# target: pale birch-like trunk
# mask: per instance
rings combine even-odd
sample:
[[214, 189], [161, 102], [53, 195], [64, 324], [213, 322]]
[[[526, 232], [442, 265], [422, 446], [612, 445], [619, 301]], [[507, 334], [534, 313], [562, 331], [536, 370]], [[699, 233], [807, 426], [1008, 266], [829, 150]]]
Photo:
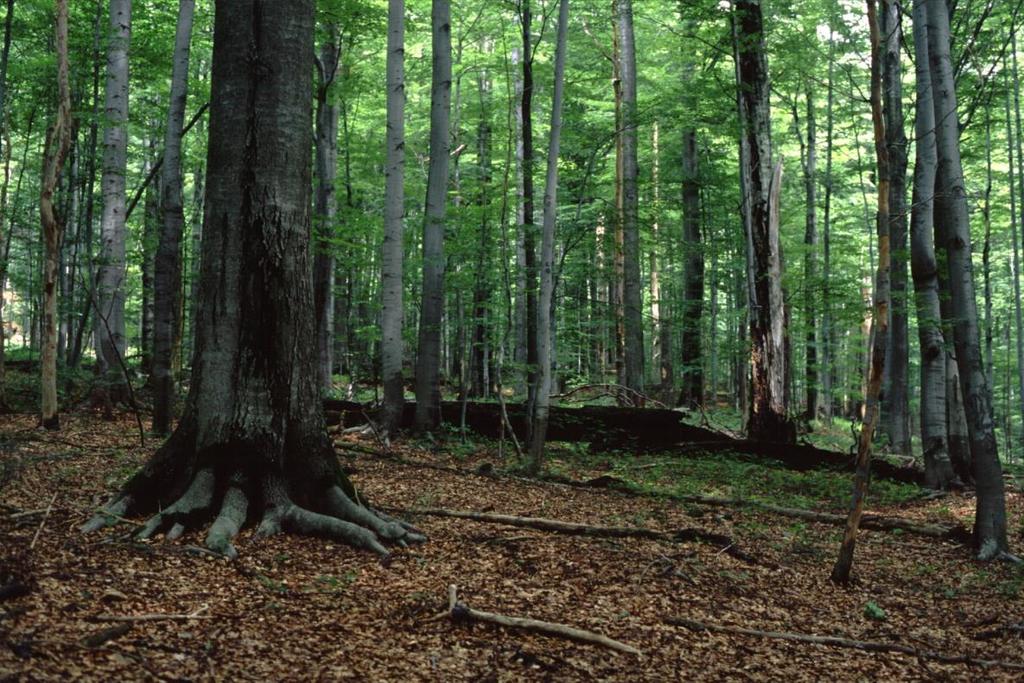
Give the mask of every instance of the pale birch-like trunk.
[[382, 312], [381, 316], [382, 338], [381, 352], [382, 360], [383, 403], [381, 419], [383, 430], [392, 435], [399, 426], [404, 405], [403, 346], [403, 332], [404, 210], [405, 129], [404, 124], [405, 96], [404, 60], [405, 0], [389, 0], [388, 13], [385, 176], [384, 237], [382, 248]]
[[131, 0], [110, 0], [109, 27], [105, 92], [103, 150], [101, 186], [103, 206], [100, 228], [101, 249], [99, 257], [95, 296], [94, 336], [98, 374], [103, 378], [111, 400], [122, 400], [126, 381], [120, 367], [126, 348], [125, 324], [126, 228], [126, 192], [125, 188], [129, 83], [129, 50], [131, 26]]

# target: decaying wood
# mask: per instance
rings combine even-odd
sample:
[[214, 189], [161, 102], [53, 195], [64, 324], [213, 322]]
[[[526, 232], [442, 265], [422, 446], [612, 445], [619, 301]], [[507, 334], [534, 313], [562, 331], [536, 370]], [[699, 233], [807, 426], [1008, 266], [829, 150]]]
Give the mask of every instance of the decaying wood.
[[37, 529], [29, 546], [29, 550], [32, 550], [35, 546], [38, 540], [48, 518], [52, 510], [55, 501], [57, 497], [57, 493], [54, 494], [47, 507], [43, 517]]
[[484, 513], [433, 508], [418, 508], [407, 510], [393, 510], [399, 514], [436, 516], [463, 519], [487, 523], [493, 523], [524, 528], [531, 528], [543, 531], [573, 535], [610, 538], [637, 538], [673, 542], [705, 542], [718, 546], [722, 552], [742, 561], [753, 564], [758, 562], [753, 558], [735, 547], [733, 540], [727, 535], [691, 528], [685, 528], [672, 531], [661, 531], [640, 527], [610, 526], [589, 525], [546, 518], [524, 517], [494, 513]]
[[[721, 432], [684, 423], [682, 412], [674, 410], [609, 406], [586, 406], [577, 408], [550, 406], [547, 441], [590, 442], [592, 450], [619, 448], [638, 450], [658, 449], [675, 453], [681, 444], [689, 451], [729, 451], [777, 460], [789, 468], [800, 471], [823, 468], [851, 471], [853, 463], [850, 454], [818, 448], [807, 444], [786, 444], [730, 438]], [[465, 427], [484, 436], [498, 438], [502, 429], [501, 407], [496, 403], [466, 402]], [[350, 426], [366, 423], [363, 412], [369, 409], [361, 403], [338, 400], [324, 400], [324, 406], [328, 424]], [[872, 476], [906, 483], [923, 484], [922, 470], [877, 459], [872, 464]], [[506, 403], [508, 426], [517, 434], [526, 434], [525, 407], [521, 404]], [[450, 424], [461, 424], [462, 403], [457, 400], [442, 403], [442, 419]], [[412, 425], [415, 403], [407, 402], [401, 424], [406, 428]]]
[[1024, 670], [1024, 662], [979, 659], [965, 655], [953, 655], [919, 649], [899, 644], [871, 641], [861, 641], [833, 636], [821, 636], [790, 632], [767, 631], [738, 627], [710, 624], [679, 617], [666, 617], [665, 623], [686, 628], [690, 630], [774, 639], [875, 652], [892, 652], [945, 663], [973, 665], [988, 668], [1002, 668], [1016, 670]]
[[128, 633], [132, 627], [130, 623], [124, 622], [97, 632], [83, 639], [82, 643], [86, 648], [94, 649], [99, 647], [109, 641], [122, 636]]
[[599, 645], [616, 651], [641, 656], [641, 651], [629, 645], [594, 632], [576, 628], [563, 624], [526, 618], [509, 616], [472, 609], [457, 599], [457, 587], [450, 584], [448, 589], [449, 603], [448, 611], [439, 616], [448, 616], [453, 622], [466, 621], [480, 621], [511, 628], [515, 628], [545, 635], [563, 638], [579, 642]]

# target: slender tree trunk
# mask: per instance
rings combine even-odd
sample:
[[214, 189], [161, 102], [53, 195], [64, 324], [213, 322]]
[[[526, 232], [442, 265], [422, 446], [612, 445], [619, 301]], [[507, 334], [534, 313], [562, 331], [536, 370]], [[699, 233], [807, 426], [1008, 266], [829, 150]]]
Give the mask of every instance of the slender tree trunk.
[[[1011, 201], [1011, 211], [1014, 215], [1011, 220], [1024, 230], [1024, 144], [1021, 117], [1020, 90], [1018, 72], [1016, 30], [1010, 30], [1012, 74], [1012, 87], [1008, 87], [1007, 93], [1013, 92], [1014, 135], [1010, 136], [1009, 100], [1007, 100], [1007, 110], [1008, 146], [1012, 137], [1016, 153], [1018, 194], [1016, 211]], [[1017, 310], [1016, 340], [1018, 365], [1018, 394], [1022, 424], [1024, 424], [1024, 332], [1020, 320], [1020, 314]], [[1017, 265], [1017, 252], [1018, 246], [1017, 237], [1013, 236], [1015, 265], [1014, 270], [1015, 300], [1018, 310], [1021, 305], [1019, 290], [1020, 269]], [[1012, 155], [1009, 163], [1011, 192], [1013, 196], [1014, 165]]]
[[102, 180], [103, 211], [101, 221], [101, 248], [95, 293], [97, 310], [94, 319], [94, 337], [96, 344], [98, 374], [103, 378], [111, 400], [122, 400], [125, 383], [118, 358], [125, 356], [125, 245], [126, 237], [125, 220], [126, 202], [125, 181], [127, 154], [127, 132], [129, 81], [128, 77], [131, 18], [131, 0], [110, 0], [109, 29], [107, 55], [107, 72], [105, 90]]
[[833, 395], [836, 375], [835, 350], [835, 343], [832, 319], [831, 286], [831, 208], [833, 185], [832, 168], [833, 154], [834, 104], [834, 87], [833, 83], [835, 43], [830, 19], [829, 34], [829, 58], [828, 63], [826, 117], [825, 164], [822, 248], [822, 312], [820, 333], [821, 341], [821, 354], [820, 363], [823, 416], [826, 425], [831, 426], [834, 413], [835, 399]]
[[[140, 368], [143, 373], [151, 376], [153, 350], [154, 308], [154, 283], [155, 259], [163, 223], [157, 187], [151, 182], [145, 190], [143, 224], [141, 246], [141, 272], [142, 296], [140, 316]], [[154, 134], [148, 138], [146, 146], [146, 158], [142, 168], [148, 177], [149, 172], [159, 160], [159, 155], [156, 135], [160, 125], [154, 119], [150, 124]]]
[[568, 0], [560, 0], [555, 59], [550, 132], [544, 200], [543, 226], [541, 252], [541, 285], [537, 324], [538, 334], [539, 381], [534, 410], [530, 447], [529, 469], [535, 474], [542, 470], [550, 397], [552, 386], [552, 352], [551, 317], [553, 289], [553, 270], [557, 200], [558, 168], [564, 87], [564, 80], [567, 44]]
[[181, 147], [188, 87], [190, 48], [195, 0], [180, 0], [179, 5], [172, 65], [171, 89], [166, 126], [160, 189], [162, 219], [155, 263], [153, 365], [154, 405], [152, 426], [155, 432], [163, 434], [170, 432], [176, 386], [174, 353], [180, 342], [180, 316], [182, 305], [182, 241], [185, 223], [181, 159], [182, 153]]
[[7, 71], [12, 35], [14, 0], [7, 0], [2, 52], [0, 52], [0, 144], [4, 145], [4, 175], [2, 191], [0, 198], [0, 244], [3, 244], [3, 252], [0, 256], [0, 412], [7, 410], [5, 390], [6, 383], [5, 360], [5, 336], [3, 320], [3, 308], [11, 231], [4, 237], [3, 226], [7, 210], [7, 193], [10, 177], [11, 144], [7, 124]]
[[[489, 188], [492, 179], [491, 162], [491, 78], [485, 66], [478, 72], [477, 81], [480, 110], [477, 132], [477, 158], [479, 189], [478, 204], [480, 212], [480, 228], [475, 267], [472, 309], [473, 329], [470, 358], [470, 395], [486, 397], [489, 393], [488, 362], [489, 326], [488, 322], [490, 282], [489, 273], [492, 267], [491, 254], [493, 248], [491, 237]], [[487, 54], [492, 51], [488, 41], [484, 41], [480, 52]]]
[[954, 338], [965, 401], [977, 497], [974, 538], [979, 558], [992, 559], [1008, 549], [1006, 524], [1004, 486], [995, 437], [990, 389], [987, 384], [981, 354], [971, 259], [971, 241], [962, 166], [960, 155], [957, 104], [950, 53], [949, 13], [943, 0], [928, 0], [928, 49], [936, 123], [937, 171], [935, 221], [948, 238], [947, 247]]
[[56, 120], [47, 132], [44, 156], [39, 208], [45, 247], [45, 258], [43, 264], [43, 290], [44, 294], [41, 366], [41, 423], [48, 429], [60, 429], [56, 386], [58, 299], [57, 291], [59, 272], [58, 263], [63, 231], [63, 217], [57, 216], [53, 198], [62, 167], [70, 147], [72, 130], [68, 54], [68, 9], [66, 0], [56, 0], [55, 50], [57, 55], [58, 104]]
[[[520, 0], [520, 18], [523, 50], [521, 114], [522, 132], [522, 229], [524, 274], [526, 346], [527, 414], [534, 415], [533, 407], [537, 391], [538, 352], [537, 347], [537, 271], [535, 242], [536, 234], [534, 203], [535, 195], [533, 178], [534, 166], [533, 127], [532, 105], [533, 99], [533, 64], [535, 48], [533, 44], [531, 0]], [[528, 432], [532, 427], [532, 419], [528, 423]], [[525, 441], [530, 442], [528, 433]]]
[[984, 311], [983, 333], [984, 337], [985, 368], [988, 384], [995, 395], [993, 347], [994, 337], [993, 312], [993, 294], [991, 272], [991, 249], [992, 245], [991, 222], [991, 198], [993, 178], [992, 167], [991, 110], [986, 108], [985, 120], [986, 134], [985, 148], [986, 164], [986, 181], [982, 206], [983, 230], [984, 228], [982, 256]]
[[[658, 255], [661, 213], [660, 176], [660, 127], [656, 121], [652, 134], [653, 164], [652, 180], [654, 196], [654, 218], [652, 225], [650, 264], [652, 315], [655, 322], [655, 353], [653, 357], [659, 361], [659, 377], [660, 393], [663, 401], [669, 401], [673, 395], [674, 373], [672, 358], [672, 319], [668, 303], [667, 287], [660, 282]], [[667, 256], [661, 263], [661, 269], [669, 265]]]
[[624, 273], [625, 353], [625, 386], [640, 392], [644, 390], [644, 356], [640, 254], [638, 179], [638, 157], [636, 55], [634, 36], [632, 0], [616, 0], [616, 31], [618, 39], [619, 69], [622, 97], [622, 124], [620, 128], [623, 155], [622, 208]]
[[920, 410], [922, 445], [925, 463], [925, 483], [930, 488], [946, 490], [956, 479], [949, 453], [946, 407], [946, 358], [939, 293], [939, 283], [933, 238], [935, 173], [937, 160], [934, 131], [934, 115], [928, 57], [927, 7], [920, 1], [913, 8], [913, 26], [916, 74], [915, 155], [911, 224], [911, 266], [915, 292], [920, 353]]
[[440, 388], [439, 384], [445, 261], [443, 243], [444, 238], [446, 194], [448, 181], [450, 99], [452, 78], [450, 5], [448, 0], [432, 0], [432, 32], [433, 62], [431, 108], [430, 160], [423, 232], [423, 266], [422, 297], [415, 382], [416, 398], [415, 426], [418, 431], [429, 431], [440, 425]]
[[883, 398], [883, 423], [892, 451], [904, 455], [911, 455], [911, 444], [909, 424], [908, 381], [909, 355], [907, 305], [907, 218], [906, 195], [907, 143], [903, 122], [901, 50], [902, 31], [900, 21], [901, 4], [895, 0], [883, 0], [880, 15], [884, 54], [882, 71], [883, 99], [886, 122], [887, 144], [890, 162], [890, 191], [889, 212], [891, 259], [891, 295], [889, 336], [886, 358], [888, 366], [887, 390]]
[[866, 410], [858, 441], [857, 464], [852, 502], [839, 555], [831, 574], [832, 581], [843, 584], [849, 581], [858, 530], [868, 488], [872, 442], [880, 411], [879, 403], [885, 362], [887, 337], [890, 276], [890, 165], [888, 141], [883, 110], [882, 77], [884, 53], [885, 49], [878, 19], [875, 0], [867, 0], [867, 11], [870, 30], [871, 50], [871, 106], [877, 168], [877, 199], [876, 228], [878, 239], [878, 260], [873, 301], [873, 344], [868, 381], [868, 389], [865, 396]]
[[404, 124], [405, 96], [404, 67], [404, 0], [389, 0], [387, 58], [387, 87], [385, 187], [385, 231], [382, 252], [382, 370], [384, 400], [381, 420], [383, 429], [389, 434], [394, 434], [399, 425], [404, 404], [403, 348], [403, 305], [404, 240], [403, 236], [404, 206], [405, 129]]
[[781, 284], [782, 262], [777, 223], [771, 219], [778, 216], [779, 206], [771, 200], [780, 196], [781, 166], [773, 174], [771, 160], [770, 106], [768, 74], [761, 4], [754, 0], [735, 0], [734, 5], [738, 98], [742, 135], [742, 185], [745, 195], [745, 212], [748, 218], [748, 262], [753, 267], [749, 283], [752, 385], [748, 431], [751, 438], [779, 442], [795, 441], [795, 428], [786, 413], [785, 400], [786, 359], [784, 333], [784, 310]]
[[806, 93], [806, 126], [807, 130], [806, 151], [804, 163], [805, 207], [805, 229], [804, 242], [806, 249], [804, 264], [804, 313], [807, 321], [805, 378], [806, 418], [809, 422], [818, 416], [819, 399], [818, 395], [819, 381], [817, 322], [816, 318], [818, 289], [817, 274], [817, 247], [816, 166], [817, 160], [815, 110], [812, 92], [808, 89]]

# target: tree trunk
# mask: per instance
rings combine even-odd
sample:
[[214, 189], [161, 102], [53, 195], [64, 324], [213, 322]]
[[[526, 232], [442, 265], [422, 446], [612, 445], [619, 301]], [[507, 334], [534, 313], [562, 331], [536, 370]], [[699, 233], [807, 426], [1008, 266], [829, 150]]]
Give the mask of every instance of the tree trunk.
[[640, 252], [638, 182], [638, 143], [636, 57], [634, 37], [632, 0], [616, 0], [616, 31], [618, 39], [619, 70], [622, 98], [622, 124], [620, 128], [623, 155], [622, 208], [624, 276], [623, 301], [625, 317], [625, 386], [640, 392], [644, 390], [644, 357]]
[[[674, 371], [672, 359], [672, 321], [668, 304], [667, 288], [660, 280], [659, 262], [658, 258], [661, 212], [660, 179], [660, 127], [656, 120], [652, 135], [653, 163], [652, 177], [654, 214], [651, 230], [650, 268], [652, 317], [655, 324], [654, 334], [655, 338], [653, 359], [658, 361], [660, 393], [663, 401], [670, 401], [673, 394], [674, 378]], [[669, 265], [667, 256], [661, 263], [661, 269]]]
[[738, 103], [742, 132], [741, 176], [745, 199], [744, 206], [748, 227], [748, 262], [752, 269], [749, 282], [749, 296], [752, 381], [748, 433], [751, 438], [781, 442], [795, 442], [795, 427], [787, 415], [784, 401], [785, 369], [784, 310], [781, 284], [782, 264], [777, 222], [773, 226], [772, 216], [778, 217], [778, 203], [772, 204], [772, 194], [778, 199], [779, 186], [773, 183], [773, 177], [781, 179], [781, 169], [773, 174], [771, 161], [770, 106], [768, 73], [761, 6], [756, 0], [735, 0], [734, 7]]
[[0, 255], [0, 412], [7, 410], [5, 390], [6, 381], [5, 364], [5, 328], [3, 322], [3, 306], [11, 231], [4, 238], [3, 225], [7, 210], [7, 193], [10, 177], [10, 167], [11, 147], [7, 130], [7, 71], [12, 35], [14, 0], [7, 0], [2, 52], [0, 52], [0, 141], [8, 140], [4, 157], [4, 176], [2, 192], [0, 199], [0, 244], [4, 244], [3, 251]]
[[527, 400], [532, 416], [532, 407], [537, 391], [538, 352], [537, 347], [537, 296], [536, 231], [534, 204], [535, 194], [533, 178], [534, 161], [532, 106], [533, 98], [533, 64], [535, 49], [532, 40], [532, 23], [531, 0], [521, 0], [520, 13], [523, 52], [522, 65], [521, 131], [522, 145], [522, 242], [524, 270], [526, 355]]
[[57, 309], [58, 262], [64, 224], [63, 218], [57, 216], [53, 198], [62, 167], [70, 147], [72, 130], [68, 54], [68, 9], [66, 0], [57, 0], [56, 7], [55, 49], [57, 54], [58, 109], [55, 122], [47, 131], [40, 196], [40, 216], [45, 246], [45, 257], [43, 267], [43, 290], [44, 294], [41, 366], [41, 423], [48, 429], [59, 429], [59, 419], [56, 384], [58, 310]]
[[1006, 525], [1004, 486], [995, 437], [990, 390], [987, 384], [981, 353], [971, 259], [971, 238], [959, 143], [957, 104], [950, 53], [949, 15], [946, 4], [941, 0], [928, 0], [928, 48], [936, 124], [937, 170], [935, 221], [947, 238], [948, 264], [954, 339], [964, 396], [977, 496], [977, 506], [974, 531], [975, 543], [980, 559], [992, 559], [1008, 549]]
[[551, 317], [553, 289], [553, 270], [559, 158], [568, 26], [568, 0], [560, 0], [554, 72], [550, 132], [544, 200], [543, 226], [541, 252], [541, 284], [537, 323], [538, 339], [539, 381], [533, 410], [528, 469], [535, 475], [542, 470], [550, 397], [552, 386], [552, 350]]
[[[157, 187], [151, 182], [145, 190], [143, 224], [141, 244], [141, 262], [140, 266], [142, 290], [140, 318], [140, 368], [144, 374], [151, 375], [153, 347], [155, 309], [154, 302], [154, 283], [155, 259], [163, 223]], [[158, 164], [162, 165], [157, 148], [156, 132], [160, 125], [153, 119], [150, 124], [154, 134], [148, 138], [146, 146], [146, 158], [142, 168], [146, 175]]]
[[[1011, 211], [1014, 215], [1010, 220], [1024, 230], [1024, 144], [1021, 117], [1020, 92], [1018, 72], [1016, 31], [1011, 30], [1012, 87], [1007, 88], [1007, 110], [1008, 146], [1012, 138], [1016, 153], [1017, 173], [1017, 182], [1019, 189], [1018, 202], [1015, 210], [1011, 200]], [[1018, 364], [1018, 399], [1020, 403], [1020, 416], [1024, 424], [1024, 329], [1021, 325], [1019, 284], [1020, 272], [1017, 259], [1018, 244], [1016, 235], [1014, 235], [1014, 277], [1016, 312], [1016, 345]], [[1013, 92], [1014, 128], [1014, 135], [1010, 135], [1009, 92]], [[1014, 163], [1011, 153], [1009, 162], [1011, 194], [1013, 196]]]
[[883, 107], [883, 64], [886, 48], [879, 24], [875, 0], [867, 0], [867, 12], [870, 31], [871, 55], [871, 81], [870, 94], [877, 172], [877, 208], [875, 220], [878, 243], [878, 259], [873, 300], [872, 349], [865, 399], [865, 414], [858, 441], [857, 464], [850, 510], [838, 558], [831, 573], [831, 581], [844, 584], [849, 582], [857, 535], [868, 489], [872, 443], [880, 412], [880, 397], [885, 363], [889, 321], [890, 277], [890, 173], [889, 144]]
[[430, 152], [425, 214], [423, 228], [423, 264], [422, 301], [419, 325], [415, 386], [417, 405], [415, 428], [418, 432], [433, 430], [440, 424], [440, 388], [439, 384], [442, 316], [444, 300], [444, 249], [445, 209], [448, 178], [450, 101], [452, 76], [450, 10], [449, 0], [432, 0], [432, 74]]
[[333, 363], [333, 348], [334, 278], [335, 262], [332, 239], [336, 232], [336, 208], [335, 177], [337, 170], [337, 149], [339, 106], [331, 97], [331, 87], [338, 73], [340, 53], [336, 26], [329, 23], [326, 27], [327, 34], [316, 61], [318, 77], [315, 108], [315, 171], [317, 179], [314, 218], [315, 252], [313, 272], [319, 383], [323, 391], [328, 392], [332, 389]]
[[822, 249], [822, 312], [820, 333], [821, 343], [821, 356], [819, 364], [821, 371], [821, 385], [823, 416], [826, 425], [831, 426], [834, 413], [835, 399], [833, 395], [836, 382], [835, 343], [832, 319], [831, 286], [831, 207], [833, 184], [832, 174], [834, 114], [834, 87], [833, 83], [835, 43], [830, 18], [829, 33], [829, 47], [826, 116], [825, 164]]
[[210, 549], [234, 557], [233, 539], [248, 517], [262, 519], [258, 534], [271, 534], [282, 529], [333, 538], [386, 555], [382, 540], [421, 540], [399, 523], [386, 521], [365, 506], [341, 470], [324, 428], [314, 344], [300, 342], [314, 338], [315, 322], [310, 261], [310, 221], [312, 88], [304, 77], [313, 68], [313, 1], [282, 3], [257, 1], [218, 3], [215, 13], [207, 193], [195, 367], [185, 412], [173, 435], [102, 513], [85, 526], [86, 532], [103, 526], [113, 513], [119, 516], [158, 511], [138, 534], [143, 538], [165, 528], [169, 539], [178, 538], [188, 527], [214, 519], [205, 542]]
[[385, 229], [382, 250], [382, 312], [381, 316], [383, 403], [381, 418], [382, 428], [389, 434], [394, 434], [399, 426], [404, 403], [403, 337], [404, 203], [405, 134], [404, 123], [405, 97], [404, 66], [404, 22], [405, 0], [389, 0], [387, 54], [387, 69], [385, 193]]
[[[477, 157], [479, 192], [477, 203], [480, 211], [480, 228], [475, 267], [472, 309], [473, 329], [469, 361], [471, 395], [487, 397], [489, 393], [488, 362], [489, 326], [488, 322], [489, 294], [492, 284], [489, 274], [492, 267], [491, 254], [493, 247], [491, 243], [490, 206], [489, 189], [492, 177], [491, 164], [491, 105], [490, 101], [492, 85], [488, 70], [483, 66], [477, 74], [477, 82], [480, 111], [477, 132]], [[481, 46], [481, 52], [487, 54], [492, 51], [489, 42], [485, 40]]]
[[171, 83], [160, 186], [162, 217], [155, 269], [153, 371], [154, 391], [153, 431], [163, 434], [170, 431], [176, 387], [174, 352], [179, 346], [182, 278], [182, 239], [184, 228], [183, 188], [181, 161], [181, 145], [187, 95], [191, 37], [195, 0], [180, 0], [176, 31]]
[[920, 410], [922, 446], [925, 463], [925, 484], [931, 489], [946, 489], [956, 480], [949, 454], [946, 408], [946, 358], [939, 293], [939, 284], [933, 239], [935, 174], [937, 161], [934, 131], [934, 115], [928, 58], [927, 7], [922, 1], [913, 8], [913, 26], [916, 74], [915, 154], [911, 224], [911, 266], [915, 292], [920, 358], [921, 387]]
[[817, 324], [816, 316], [818, 291], [817, 258], [816, 165], [817, 159], [814, 101], [812, 92], [808, 89], [806, 93], [806, 120], [807, 134], [804, 167], [805, 203], [805, 228], [804, 243], [807, 248], [804, 261], [804, 313], [807, 323], [806, 343], [805, 386], [806, 402], [805, 417], [809, 421], [817, 418], [819, 401], [818, 395], [819, 379]]
[[883, 398], [883, 422], [892, 452], [904, 455], [911, 455], [909, 420], [907, 285], [907, 219], [906, 194], [907, 142], [903, 126], [902, 71], [900, 61], [902, 33], [900, 22], [901, 5], [895, 0], [883, 0], [880, 15], [881, 28], [884, 44], [884, 58], [882, 67], [883, 97], [886, 125], [887, 144], [890, 162], [890, 191], [889, 212], [891, 259], [891, 296], [889, 337], [886, 356], [888, 367], [887, 391]]
[[97, 369], [111, 400], [122, 400], [126, 381], [119, 366], [126, 349], [125, 324], [125, 244], [127, 133], [129, 82], [128, 75], [129, 64], [128, 55], [131, 25], [131, 0], [110, 0], [103, 148], [101, 188], [103, 199], [103, 211], [101, 221], [101, 248], [95, 294], [97, 310], [94, 319], [94, 338], [96, 345]]

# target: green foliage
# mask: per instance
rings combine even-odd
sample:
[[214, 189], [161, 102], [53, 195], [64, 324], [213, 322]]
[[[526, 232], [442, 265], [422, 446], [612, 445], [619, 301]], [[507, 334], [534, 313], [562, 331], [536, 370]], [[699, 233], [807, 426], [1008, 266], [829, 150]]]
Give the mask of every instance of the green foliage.
[[884, 609], [883, 609], [873, 601], [870, 601], [865, 604], [863, 612], [864, 616], [875, 621], [886, 621], [888, 617]]

